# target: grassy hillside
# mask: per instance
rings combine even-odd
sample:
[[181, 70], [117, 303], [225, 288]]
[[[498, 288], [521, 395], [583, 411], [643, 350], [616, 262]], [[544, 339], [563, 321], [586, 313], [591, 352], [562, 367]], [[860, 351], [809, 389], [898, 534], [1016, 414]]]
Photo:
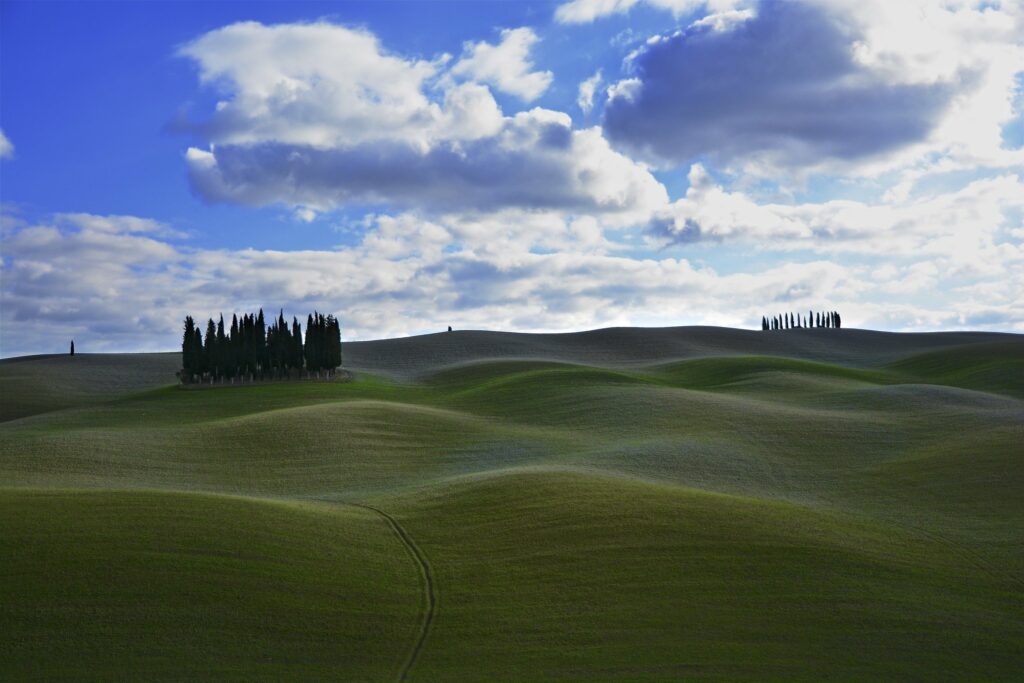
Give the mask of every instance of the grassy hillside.
[[0, 420], [7, 420], [57, 409], [90, 404], [148, 388], [154, 388], [176, 382], [175, 373], [180, 367], [180, 354], [164, 353], [160, 354], [88, 354], [35, 356], [0, 360]]
[[352, 678], [388, 680], [398, 671], [417, 628], [419, 588], [407, 558], [378, 517], [365, 510], [172, 493], [53, 491], [7, 491], [0, 494], [0, 551], [4, 558], [0, 595], [4, 635], [0, 649], [4, 679], [102, 679], [207, 678], [251, 680], [254, 670], [265, 680], [330, 678], [339, 673]]
[[968, 333], [898, 335], [854, 330], [766, 333], [706, 328], [614, 329], [565, 336], [464, 332], [345, 345], [352, 382], [275, 383], [195, 390], [173, 387], [174, 355], [43, 357], [0, 362], [0, 385], [7, 388], [0, 430], [0, 569], [0, 632], [0, 677], [177, 678], [420, 680], [774, 679], [789, 680], [1021, 679], [1024, 673], [1024, 340], [1017, 336]]

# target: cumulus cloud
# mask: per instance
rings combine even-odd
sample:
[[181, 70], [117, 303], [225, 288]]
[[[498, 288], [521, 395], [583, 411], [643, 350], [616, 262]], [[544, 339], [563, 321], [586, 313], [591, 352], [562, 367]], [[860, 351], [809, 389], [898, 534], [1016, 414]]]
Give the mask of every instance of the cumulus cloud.
[[904, 191], [917, 179], [950, 169], [969, 169], [981, 165], [1007, 167], [1024, 164], [1024, 150], [1004, 148], [1003, 130], [1022, 113], [1014, 108], [1015, 76], [1024, 70], [1024, 10], [1019, 3], [939, 3], [928, 0], [794, 0], [790, 2], [749, 3], [729, 8], [707, 6], [686, 29], [653, 37], [626, 59], [627, 77], [609, 87], [604, 132], [622, 150], [667, 165], [703, 158], [765, 177], [776, 177], [780, 170], [803, 177], [814, 171], [875, 176], [893, 170], [909, 173]]
[[512, 207], [620, 214], [627, 222], [668, 201], [664, 188], [644, 169], [611, 149], [598, 129], [573, 131], [567, 116], [546, 110], [531, 110], [506, 119], [498, 136], [455, 145], [437, 145], [424, 154], [399, 143], [364, 145], [334, 149], [321, 149], [268, 142], [257, 145], [217, 146], [212, 152], [191, 148], [187, 156], [191, 183], [200, 195], [210, 200], [257, 206], [279, 203], [325, 210], [348, 204], [387, 204], [434, 211], [471, 210], [488, 211]]
[[376, 140], [402, 141], [419, 147], [428, 146], [441, 110], [423, 94], [424, 82], [436, 75], [438, 65], [420, 60], [409, 60], [388, 54], [372, 33], [322, 22], [269, 26], [245, 21], [214, 30], [181, 47], [178, 54], [192, 59], [198, 65], [201, 82], [217, 88], [223, 96], [209, 120], [195, 127], [217, 144], [247, 144], [268, 141], [326, 148], [341, 144], [354, 144]]
[[762, 4], [756, 16], [723, 31], [706, 24], [652, 40], [633, 58], [637, 76], [613, 91], [605, 109], [604, 132], [615, 144], [647, 159], [678, 164], [706, 154], [726, 162], [757, 156], [782, 167], [806, 165], [829, 159], [852, 160], [881, 154], [924, 139], [938, 122], [955, 89], [970, 79], [965, 75], [956, 82], [895, 84], [856, 62], [849, 46], [857, 38], [822, 9], [798, 2]]
[[465, 55], [450, 69], [453, 75], [470, 77], [478, 81], [487, 83], [502, 91], [516, 96], [528, 102], [536, 99], [547, 90], [553, 80], [553, 74], [549, 71], [534, 71], [530, 56], [531, 49], [539, 40], [533, 30], [527, 27], [506, 29], [501, 32], [501, 40], [496, 46], [483, 41], [465, 45]]
[[408, 60], [386, 53], [374, 35], [326, 23], [274, 26], [246, 23], [229, 26], [207, 34], [182, 48], [181, 53], [197, 61], [203, 81], [220, 86], [224, 96], [209, 121], [197, 127], [211, 139], [209, 149], [190, 148], [185, 156], [192, 188], [206, 200], [261, 206], [280, 203], [301, 211], [324, 211], [348, 204], [385, 203], [428, 211], [485, 210], [518, 207], [632, 215], [666, 201], [665, 190], [645, 168], [611, 149], [598, 130], [573, 130], [568, 115], [539, 108], [505, 117], [487, 87], [475, 82], [455, 83], [453, 73], [488, 80], [525, 95], [543, 90], [551, 76], [529, 71], [528, 50], [536, 38], [528, 28], [505, 31], [500, 45], [474, 44], [450, 72], [439, 74], [442, 64]]
[[0, 159], [9, 159], [14, 157], [14, 146], [7, 137], [2, 129], [0, 129]]
[[[990, 3], [955, 2], [939, 3], [928, 0], [908, 0], [896, 3], [879, 0], [830, 0], [829, 7], [853, 28], [858, 38], [851, 47], [855, 61], [894, 84], [925, 84], [962, 82], [969, 86], [956, 89], [949, 105], [925, 142], [912, 152], [920, 170], [935, 162], [966, 168], [982, 165], [1006, 166], [1024, 164], [1024, 151], [1003, 149], [1002, 129], [1005, 124], [1024, 113], [1014, 109], [1013, 100], [1017, 75], [1024, 70], [1024, 5], [1018, 2]], [[890, 167], [906, 161], [896, 158]]]

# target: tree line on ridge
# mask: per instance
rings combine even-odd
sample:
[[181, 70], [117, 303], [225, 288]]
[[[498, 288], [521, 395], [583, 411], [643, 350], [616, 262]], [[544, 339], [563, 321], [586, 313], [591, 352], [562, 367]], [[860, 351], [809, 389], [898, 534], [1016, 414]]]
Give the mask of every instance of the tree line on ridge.
[[769, 318], [762, 315], [762, 330], [767, 331], [800, 328], [841, 328], [841, 317], [837, 311], [823, 312], [809, 311], [807, 316], [802, 316], [798, 313], [786, 313]]
[[324, 374], [329, 378], [342, 361], [339, 323], [334, 316], [315, 312], [307, 316], [305, 338], [297, 317], [289, 325], [281, 312], [268, 328], [261, 308], [258, 314], [233, 315], [230, 327], [226, 327], [222, 313], [217, 323], [211, 318], [206, 325], [205, 335], [190, 315], [185, 318], [182, 345], [183, 368], [180, 374], [182, 383], [253, 381], [257, 379], [280, 379]]

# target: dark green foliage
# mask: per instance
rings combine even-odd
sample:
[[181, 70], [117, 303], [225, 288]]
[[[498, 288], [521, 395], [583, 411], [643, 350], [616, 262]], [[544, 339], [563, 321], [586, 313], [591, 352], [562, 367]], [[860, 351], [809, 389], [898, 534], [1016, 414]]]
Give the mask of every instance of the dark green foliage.
[[289, 352], [289, 367], [297, 370], [301, 370], [303, 366], [303, 351], [301, 327], [296, 317], [293, 316], [291, 339], [291, 346]]
[[[182, 342], [182, 349], [183, 381], [189, 382], [196, 372], [197, 360], [195, 356], [195, 351], [193, 339], [196, 330], [193, 318], [190, 316], [186, 316], [184, 324], [184, 330]], [[73, 341], [72, 343], [72, 356], [74, 351]]]
[[257, 363], [257, 368], [263, 370], [269, 367], [269, 354], [267, 346], [267, 334], [264, 314], [261, 307], [257, 316], [255, 323], [255, 343]]
[[182, 344], [182, 382], [253, 380], [257, 378], [283, 378], [299, 376], [303, 368], [316, 373], [326, 370], [329, 376], [341, 363], [340, 326], [335, 316], [316, 313], [308, 315], [306, 342], [304, 346], [301, 326], [294, 316], [290, 327], [281, 311], [267, 328], [262, 308], [257, 314], [233, 315], [230, 326], [226, 330], [222, 314], [217, 324], [210, 318], [207, 326], [205, 346], [202, 333], [191, 316], [186, 316]]
[[210, 318], [207, 325], [205, 341], [204, 358], [204, 372], [212, 378], [216, 377], [217, 373], [216, 371], [217, 367], [218, 351], [216, 331], [216, 326], [212, 318]]
[[332, 370], [340, 366], [342, 361], [340, 334], [340, 326], [337, 320], [332, 314], [327, 317], [327, 323], [325, 344], [327, 351], [327, 369]]

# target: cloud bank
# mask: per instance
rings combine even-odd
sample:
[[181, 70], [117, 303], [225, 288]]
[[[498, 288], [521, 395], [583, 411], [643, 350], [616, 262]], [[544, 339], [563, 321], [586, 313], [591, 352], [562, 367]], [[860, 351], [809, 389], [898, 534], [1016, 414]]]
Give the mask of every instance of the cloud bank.
[[[174, 228], [142, 217], [68, 214], [33, 223], [5, 218], [5, 284], [0, 300], [0, 350], [5, 355], [61, 349], [71, 335], [83, 350], [168, 350], [179, 344], [181, 320], [186, 312], [203, 317], [266, 306], [301, 312], [313, 308], [339, 313], [345, 339], [371, 338], [441, 330], [446, 327], [562, 331], [617, 325], [711, 324], [755, 327], [765, 308], [841, 308], [849, 325], [910, 329], [971, 326], [1024, 331], [1024, 256], [1019, 244], [1024, 226], [1005, 223], [989, 231], [981, 261], [950, 257], [962, 244], [943, 244], [956, 230], [937, 233], [935, 252], [914, 253], [913, 247], [928, 240], [916, 235], [905, 251], [868, 264], [842, 264], [827, 255], [726, 273], [686, 258], [637, 254], [606, 238], [592, 218], [567, 220], [556, 212], [523, 214], [514, 212], [477, 217], [455, 215], [429, 220], [410, 214], [367, 216], [372, 228], [358, 245], [330, 250], [203, 249], [191, 247]], [[966, 205], [956, 221], [971, 220], [970, 201], [1010, 192], [1007, 178], [932, 207], [936, 215], [953, 205]], [[1012, 252], [1000, 230], [1018, 230], [1018, 245]]]

